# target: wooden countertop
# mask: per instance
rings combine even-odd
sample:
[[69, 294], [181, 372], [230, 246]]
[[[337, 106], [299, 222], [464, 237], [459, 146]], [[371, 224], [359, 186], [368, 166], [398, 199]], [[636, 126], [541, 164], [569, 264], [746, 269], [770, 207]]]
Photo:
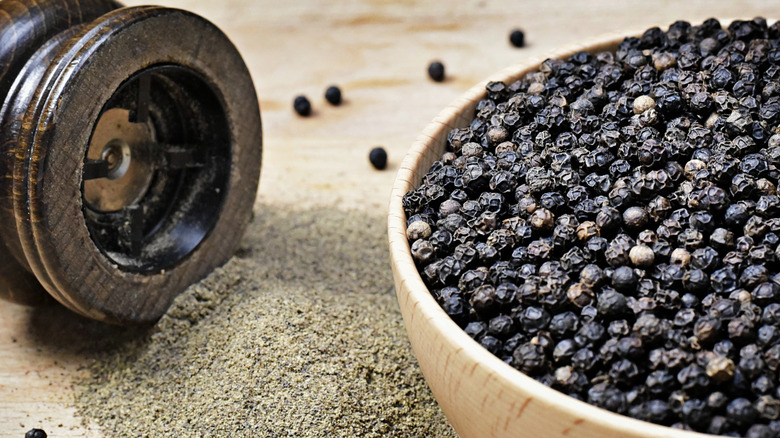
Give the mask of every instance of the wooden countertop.
[[[615, 3], [607, 0], [515, 1], [466, 0], [457, 2], [410, 0], [369, 0], [365, 1], [167, 0], [162, 5], [191, 10], [213, 21], [227, 33], [242, 52], [256, 82], [263, 117], [264, 155], [258, 205], [268, 208], [283, 204], [326, 204], [380, 213], [385, 211], [394, 176], [406, 150], [426, 124], [448, 104], [475, 83], [499, 69], [554, 48], [603, 33], [668, 24], [682, 17], [696, 24], [709, 17], [739, 17], [770, 16], [777, 13], [774, 1], [730, 1], [696, 0], [684, 2], [634, 0]], [[27, 429], [42, 425], [52, 437], [102, 436], [95, 426], [84, 426], [72, 407], [72, 379], [82, 373], [87, 360], [82, 350], [89, 335], [81, 331], [99, 330], [60, 308], [36, 309], [4, 303], [0, 304], [0, 436], [22, 437]], [[373, 170], [366, 159], [369, 149], [377, 144], [387, 147], [390, 168], [382, 172]], [[315, 110], [312, 118], [298, 118], [290, 106], [297, 94], [308, 94]], [[448, 80], [435, 84], [426, 77], [427, 64], [437, 58], [446, 65]], [[329, 84], [341, 85], [346, 103], [339, 107], [328, 106], [322, 95]], [[525, 30], [527, 47], [518, 50], [508, 45], [508, 32], [517, 26]], [[148, 2], [133, 0], [125, 3], [135, 5]]]

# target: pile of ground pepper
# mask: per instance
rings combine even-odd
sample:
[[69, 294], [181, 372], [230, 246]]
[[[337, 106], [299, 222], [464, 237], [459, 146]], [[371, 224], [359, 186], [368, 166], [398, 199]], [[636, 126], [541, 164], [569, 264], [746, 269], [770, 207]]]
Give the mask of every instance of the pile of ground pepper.
[[276, 210], [265, 207], [253, 222], [236, 257], [181, 295], [148, 335], [121, 346], [94, 363], [78, 388], [77, 403], [80, 414], [111, 436], [168, 436], [172, 431], [187, 436], [455, 436], [429, 392], [413, 356], [392, 289], [383, 218], [368, 216], [364, 213], [319, 209], [307, 211]]
[[411, 251], [422, 277], [444, 310], [486, 349], [542, 383], [597, 406], [646, 421], [725, 436], [779, 437], [780, 431], [780, 197], [780, 26], [760, 18], [723, 25], [713, 18], [697, 26], [678, 20], [665, 31], [653, 27], [639, 37], [626, 38], [614, 52], [577, 53], [564, 60], [548, 60], [516, 83], [490, 82], [469, 126], [450, 131], [445, 154], [404, 198]]

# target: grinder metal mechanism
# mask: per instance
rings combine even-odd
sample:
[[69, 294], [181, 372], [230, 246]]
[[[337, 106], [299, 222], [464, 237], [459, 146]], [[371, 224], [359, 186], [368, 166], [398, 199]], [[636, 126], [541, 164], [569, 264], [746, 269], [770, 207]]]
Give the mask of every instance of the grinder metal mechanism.
[[118, 324], [144, 323], [158, 320], [176, 295], [228, 260], [236, 248], [250, 220], [260, 172], [261, 130], [259, 107], [251, 77], [236, 48], [218, 28], [199, 16], [180, 10], [149, 6], [125, 8], [109, 0], [0, 0], [0, 257], [0, 297], [29, 304], [45, 298], [45, 291], [67, 307], [87, 317]]

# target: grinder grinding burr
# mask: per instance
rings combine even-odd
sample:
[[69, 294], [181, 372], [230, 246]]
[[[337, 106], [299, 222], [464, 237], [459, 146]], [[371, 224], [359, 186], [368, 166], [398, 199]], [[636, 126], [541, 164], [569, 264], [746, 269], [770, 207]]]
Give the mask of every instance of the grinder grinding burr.
[[0, 0], [0, 242], [0, 296], [18, 302], [39, 302], [43, 290], [70, 309], [89, 318], [120, 324], [147, 323], [160, 318], [176, 295], [228, 260], [235, 250], [249, 222], [258, 185], [261, 156], [261, 128], [259, 107], [252, 79], [237, 49], [217, 27], [200, 17], [182, 10], [148, 6], [124, 8], [118, 3], [106, 0]]

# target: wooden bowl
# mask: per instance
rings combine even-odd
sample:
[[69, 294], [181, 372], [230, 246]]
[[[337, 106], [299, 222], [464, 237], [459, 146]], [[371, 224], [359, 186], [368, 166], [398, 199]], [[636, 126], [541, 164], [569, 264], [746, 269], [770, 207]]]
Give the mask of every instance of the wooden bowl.
[[541, 63], [548, 58], [564, 58], [583, 50], [594, 53], [606, 50], [614, 51], [626, 35], [642, 35], [642, 31], [606, 35], [586, 43], [555, 51], [504, 70], [472, 88], [463, 96], [439, 114], [416, 141], [402, 163], [392, 191], [388, 221], [388, 233], [394, 280], [401, 310], [412, 346], [426, 380], [439, 404], [456, 431], [462, 438], [507, 437], [575, 437], [581, 438], [674, 437], [703, 437], [711, 435], [683, 431], [630, 418], [579, 401], [540, 383], [508, 365], [471, 339], [440, 307], [423, 282], [414, 263], [406, 236], [406, 217], [402, 205], [402, 198], [408, 191], [417, 187], [430, 167], [444, 152], [448, 133], [453, 129], [467, 127], [473, 118], [476, 104], [486, 96], [485, 87], [488, 81], [502, 81], [508, 84], [520, 79], [527, 73], [538, 69]]

